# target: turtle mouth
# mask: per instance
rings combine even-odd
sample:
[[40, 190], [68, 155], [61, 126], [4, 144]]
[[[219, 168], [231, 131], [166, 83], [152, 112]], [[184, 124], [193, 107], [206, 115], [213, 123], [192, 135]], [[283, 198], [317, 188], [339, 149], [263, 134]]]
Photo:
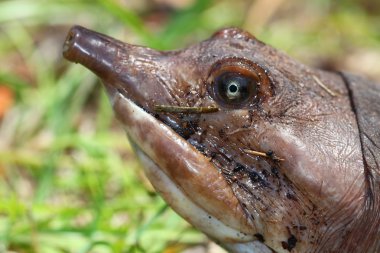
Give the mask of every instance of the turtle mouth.
[[146, 174], [155, 188], [172, 207], [188, 221], [210, 236], [221, 241], [236, 241], [243, 242], [253, 240], [251, 224], [248, 224], [240, 205], [229, 186], [223, 177], [208, 159], [168, 126], [157, 119], [120, 93], [115, 91], [111, 99], [116, 115], [125, 127], [128, 136], [142, 163]]
[[227, 182], [214, 166], [207, 158], [173, 130], [137, 105], [133, 101], [116, 91], [110, 98], [116, 115], [125, 127], [128, 136], [133, 147], [143, 166], [144, 172], [154, 187], [171, 207], [187, 221], [232, 252], [273, 252], [266, 245], [255, 238], [253, 225], [248, 221], [238, 201]]
[[167, 202], [173, 208], [187, 220], [196, 226], [205, 233], [214, 238], [220, 241], [249, 241], [253, 238], [241, 232], [226, 225], [209, 213], [194, 203], [194, 201], [184, 193], [180, 186], [174, 183], [152, 159], [130, 138], [129, 138], [136, 153], [143, 166], [144, 173], [150, 181], [154, 187]]

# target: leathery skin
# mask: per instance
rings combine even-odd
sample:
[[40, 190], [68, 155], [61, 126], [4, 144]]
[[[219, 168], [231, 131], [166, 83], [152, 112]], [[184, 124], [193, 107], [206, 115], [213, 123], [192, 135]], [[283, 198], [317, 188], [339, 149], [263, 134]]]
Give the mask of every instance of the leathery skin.
[[379, 208], [379, 191], [380, 135], [377, 127], [380, 121], [380, 86], [354, 75], [328, 72], [308, 67], [263, 43], [247, 32], [234, 28], [220, 30], [209, 39], [181, 50], [164, 52], [124, 43], [104, 35], [76, 26], [71, 29], [64, 45], [64, 57], [71, 61], [80, 63], [95, 73], [104, 83], [116, 115], [123, 124], [152, 184], [174, 210], [211, 238], [232, 252], [379, 252], [380, 225]]

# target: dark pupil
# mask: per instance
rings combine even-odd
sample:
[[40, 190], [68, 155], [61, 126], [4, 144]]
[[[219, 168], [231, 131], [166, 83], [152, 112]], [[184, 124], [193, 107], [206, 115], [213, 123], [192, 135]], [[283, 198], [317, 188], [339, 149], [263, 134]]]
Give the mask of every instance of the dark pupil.
[[256, 85], [255, 81], [248, 77], [242, 75], [238, 73], [231, 72], [227, 72], [222, 74], [216, 78], [214, 82], [216, 94], [223, 102], [231, 104], [238, 104], [247, 101], [256, 91]]
[[229, 91], [232, 93], [234, 93], [238, 90], [238, 86], [235, 84], [231, 84], [229, 87]]

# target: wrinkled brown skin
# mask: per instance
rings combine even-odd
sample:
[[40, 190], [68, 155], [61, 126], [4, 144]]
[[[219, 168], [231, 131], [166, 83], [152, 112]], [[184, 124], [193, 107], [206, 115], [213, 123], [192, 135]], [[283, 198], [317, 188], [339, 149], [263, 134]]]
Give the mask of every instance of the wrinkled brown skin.
[[[250, 222], [255, 225], [259, 240], [270, 241], [276, 226], [288, 230], [288, 240], [271, 242], [291, 252], [380, 252], [380, 223], [379, 182], [380, 147], [380, 86], [362, 78], [351, 74], [326, 72], [303, 65], [258, 40], [246, 32], [234, 28], [221, 30], [207, 40], [179, 51], [161, 52], [143, 47], [133, 46], [75, 26], [69, 34], [64, 51], [65, 58], [85, 65], [100, 77], [109, 89], [117, 90], [173, 129], [212, 161], [228, 183]], [[263, 79], [259, 87], [261, 92], [257, 100], [240, 108], [228, 108], [214, 100], [210, 92], [210, 72], [216, 62], [223, 62], [231, 59], [249, 62]], [[219, 105], [220, 109], [217, 113], [194, 114], [155, 113], [154, 105], [199, 106]], [[86, 39], [95, 43], [95, 51], [88, 51], [88, 59], [78, 60], [78, 56], [67, 48], [74, 42]], [[262, 151], [273, 150], [275, 155], [285, 160], [280, 161], [247, 154], [243, 149]], [[338, 95], [333, 97], [317, 84], [313, 75]], [[107, 43], [97, 43], [100, 38]]]

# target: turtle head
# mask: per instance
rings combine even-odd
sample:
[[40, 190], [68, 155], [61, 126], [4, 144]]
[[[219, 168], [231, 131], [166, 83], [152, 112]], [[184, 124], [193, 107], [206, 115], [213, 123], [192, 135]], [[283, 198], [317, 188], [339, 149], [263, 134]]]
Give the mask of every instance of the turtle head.
[[73, 27], [70, 32], [64, 45], [64, 55], [68, 60], [82, 64], [99, 76], [106, 88], [117, 118], [122, 122], [148, 177], [155, 188], [172, 208], [192, 224], [228, 249], [235, 252], [256, 249], [260, 252], [288, 252], [295, 249], [299, 252], [320, 252], [327, 248], [337, 250], [348, 242], [354, 242], [353, 232], [366, 200], [365, 178], [357, 127], [345, 86], [339, 75], [324, 72], [306, 67], [258, 40], [248, 33], [235, 28], [224, 29], [216, 33], [209, 39], [181, 50], [164, 52], [125, 43], [81, 27]]

